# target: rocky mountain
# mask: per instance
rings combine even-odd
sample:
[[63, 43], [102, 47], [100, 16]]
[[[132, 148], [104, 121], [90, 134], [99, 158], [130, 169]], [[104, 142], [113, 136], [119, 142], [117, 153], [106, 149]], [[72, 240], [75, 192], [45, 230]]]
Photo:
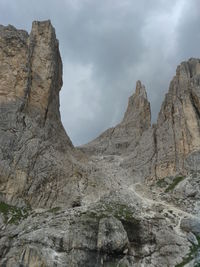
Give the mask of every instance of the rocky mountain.
[[83, 147], [82, 149], [86, 152], [90, 154], [118, 154], [125, 153], [130, 146], [135, 147], [139, 141], [142, 135], [151, 125], [151, 118], [150, 103], [148, 102], [147, 95], [144, 85], [142, 85], [140, 81], [137, 81], [135, 93], [129, 99], [128, 106], [123, 118], [122, 122], [115, 127], [111, 128], [107, 130], [96, 139]]
[[62, 86], [62, 63], [54, 28], [49, 21], [33, 22], [31, 33], [16, 29], [12, 26], [0, 26], [0, 266], [11, 267], [67, 266], [72, 267], [142, 267], [200, 266], [200, 109], [200, 59], [190, 59], [180, 64], [172, 81], [161, 108], [156, 124], [151, 125], [151, 111], [144, 85], [138, 80], [135, 92], [129, 99], [128, 106], [123, 119], [119, 124], [103, 133], [90, 143], [77, 148], [73, 146], [61, 123], [59, 108], [59, 92]]
[[69, 179], [65, 178], [72, 176], [75, 169], [79, 170], [81, 163], [77, 163], [76, 157], [85, 158], [75, 151], [73, 146], [63, 127], [60, 119], [59, 104], [59, 94], [62, 84], [62, 64], [58, 46], [58, 42], [55, 35], [55, 31], [50, 22], [34, 22], [32, 28], [30, 35], [24, 31], [20, 31], [11, 26], [6, 27], [0, 26], [0, 58], [1, 62], [0, 69], [0, 105], [1, 114], [0, 119], [0, 177], [1, 183], [0, 188], [2, 200], [15, 205], [28, 205], [38, 207], [50, 207], [54, 205], [60, 205], [72, 202], [72, 196], [67, 199], [69, 195], [66, 191], [70, 192], [72, 184], [68, 185]]

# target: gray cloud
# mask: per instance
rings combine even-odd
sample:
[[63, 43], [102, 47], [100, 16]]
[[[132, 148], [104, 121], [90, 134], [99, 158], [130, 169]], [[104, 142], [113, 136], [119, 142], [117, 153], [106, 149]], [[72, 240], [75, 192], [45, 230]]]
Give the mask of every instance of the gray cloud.
[[133, 92], [136, 80], [141, 79], [146, 86], [149, 98], [151, 102], [153, 119], [155, 121], [164, 95], [167, 91], [170, 80], [174, 74], [176, 67], [181, 61], [193, 56], [199, 57], [200, 51], [200, 13], [199, 0], [188, 1], [184, 0], [142, 0], [138, 1], [126, 0], [121, 1], [111, 0], [61, 0], [57, 1], [45, 0], [31, 2], [26, 0], [1, 0], [0, 4], [1, 16], [0, 24], [13, 24], [17, 27], [26, 29], [30, 31], [32, 20], [51, 19], [56, 30], [60, 45], [64, 68], [64, 84], [61, 94], [61, 110], [62, 120], [67, 132], [75, 144], [82, 144], [94, 138], [104, 130], [120, 121], [127, 104], [128, 98]]

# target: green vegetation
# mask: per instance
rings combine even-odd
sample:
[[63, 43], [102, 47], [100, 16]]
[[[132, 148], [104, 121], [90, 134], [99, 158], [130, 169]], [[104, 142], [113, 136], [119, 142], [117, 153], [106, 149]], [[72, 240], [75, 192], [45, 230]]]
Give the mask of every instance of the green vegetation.
[[159, 179], [156, 183], [157, 186], [161, 188], [165, 187], [166, 185], [167, 187], [167, 183], [164, 178], [163, 179]]
[[117, 263], [107, 263], [110, 265], [106, 265], [104, 266], [111, 267], [127, 267], [127, 265], [116, 262]]
[[117, 259], [115, 262], [111, 262], [107, 263], [105, 261], [104, 265], [105, 263], [105, 267], [125, 267], [129, 266], [125, 263], [119, 263], [119, 262]]
[[[200, 248], [200, 237], [197, 237], [198, 243], [198, 245], [193, 245], [190, 250], [189, 255], [188, 253], [187, 257], [185, 257], [181, 263], [176, 265], [175, 267], [182, 267], [189, 263], [191, 261], [195, 258]], [[200, 267], [200, 263], [198, 263], [194, 266], [196, 267]]]
[[168, 192], [174, 190], [174, 189], [179, 183], [185, 179], [185, 177], [183, 176], [177, 176], [179, 177], [175, 177], [172, 183], [173, 184], [171, 184], [166, 188], [165, 192]]
[[[114, 212], [113, 211], [112, 209], [110, 212], [115, 213], [113, 215], [120, 220], [130, 221], [134, 221], [135, 223], [135, 218], [133, 216], [133, 212], [128, 206], [120, 204], [115, 207]], [[109, 208], [108, 210], [109, 212]]]
[[56, 213], [56, 212], [60, 211], [61, 208], [59, 207], [56, 207], [49, 209], [48, 212]]
[[17, 224], [19, 223], [21, 219], [23, 219], [27, 218], [29, 212], [29, 208], [21, 208], [7, 204], [4, 202], [0, 202], [0, 213], [2, 213], [4, 217], [4, 222], [8, 224]]
[[104, 205], [100, 205], [99, 208], [90, 211], [84, 214], [82, 214], [88, 218], [90, 218], [98, 220], [100, 219], [111, 215], [122, 221], [132, 222], [133, 223], [137, 223], [137, 221], [134, 217], [133, 210], [129, 207], [126, 205], [115, 203], [108, 203]]

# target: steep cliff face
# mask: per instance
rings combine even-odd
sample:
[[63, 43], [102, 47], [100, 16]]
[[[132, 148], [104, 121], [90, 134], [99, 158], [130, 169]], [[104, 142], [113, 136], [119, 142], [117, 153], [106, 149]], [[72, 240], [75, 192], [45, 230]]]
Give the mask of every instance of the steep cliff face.
[[200, 138], [200, 60], [194, 58], [180, 64], [159, 113], [157, 124], [151, 126], [151, 117], [150, 106], [144, 86], [138, 80], [135, 93], [129, 99], [127, 110], [121, 123], [105, 132], [92, 142], [80, 148], [74, 148], [61, 123], [59, 109], [59, 94], [62, 84], [62, 64], [54, 29], [49, 21], [34, 22], [30, 35], [24, 31], [18, 30], [11, 26], [0, 26], [0, 266], [11, 267], [56, 267], [105, 267], [116, 266], [136, 267], [145, 266], [158, 267], [181, 266], [199, 266], [200, 260], [200, 183]]
[[171, 82], [169, 90], [162, 105], [158, 118], [156, 133], [157, 156], [155, 170], [157, 177], [163, 177], [185, 172], [185, 168], [184, 163], [187, 156], [191, 153], [200, 149], [200, 118], [199, 114], [200, 108], [199, 104], [200, 88], [200, 61], [197, 59], [191, 59], [187, 62], [183, 62], [177, 69], [176, 75]]
[[58, 47], [58, 42], [56, 38], [54, 29], [49, 21], [45, 22], [33, 22], [32, 30], [30, 36], [24, 31], [20, 31], [11, 26], [6, 27], [0, 26], [1, 49], [0, 53], [1, 61], [1, 89], [0, 93], [1, 97], [1, 106], [6, 105], [6, 107], [10, 105], [14, 109], [20, 114], [20, 112], [27, 116], [32, 117], [40, 125], [44, 126], [46, 120], [50, 119], [56, 123], [60, 122], [59, 105], [59, 92], [62, 85], [62, 64]]
[[[143, 181], [147, 178], [154, 179], [159, 179], [167, 176], [182, 175], [187, 174], [187, 157], [200, 150], [200, 107], [199, 103], [200, 89], [200, 59], [190, 59], [189, 61], [181, 63], [177, 68], [176, 74], [170, 84], [169, 90], [164, 100], [159, 113], [157, 123], [150, 127], [150, 108], [148, 102], [144, 104], [138, 105], [139, 102], [133, 102], [137, 94], [137, 89], [135, 96], [130, 99], [128, 107], [124, 117], [125, 122], [132, 118], [133, 122], [134, 134], [137, 130], [137, 135], [129, 143], [125, 151], [123, 162], [124, 167], [132, 169], [133, 177], [135, 181]], [[126, 135], [121, 132], [121, 140]], [[143, 129], [139, 133], [137, 129]], [[143, 126], [139, 126], [141, 121]], [[139, 114], [142, 114], [142, 120]], [[142, 97], [142, 100], [146, 99]]]
[[76, 165], [74, 157], [75, 154], [73, 146], [63, 127], [60, 119], [59, 104], [59, 94], [62, 84], [62, 64], [57, 41], [54, 29], [49, 20], [44, 22], [33, 22], [31, 33], [29, 35], [24, 31], [20, 31], [11, 26], [5, 27], [0, 27], [0, 95], [0, 173], [0, 183], [1, 199], [13, 203], [34, 205], [39, 206], [51, 206], [58, 202], [66, 202], [65, 187], [69, 182], [71, 176]]

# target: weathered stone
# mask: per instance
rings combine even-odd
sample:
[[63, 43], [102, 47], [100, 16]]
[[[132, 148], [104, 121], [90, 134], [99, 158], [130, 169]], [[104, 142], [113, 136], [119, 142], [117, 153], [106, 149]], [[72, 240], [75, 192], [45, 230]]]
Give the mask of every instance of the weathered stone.
[[184, 159], [192, 152], [200, 148], [200, 136], [199, 125], [200, 121], [199, 112], [198, 98], [200, 90], [199, 84], [200, 70], [200, 60], [196, 59], [190, 59], [189, 61], [180, 63], [182, 64], [177, 68], [176, 75], [171, 82], [169, 90], [162, 105], [158, 118], [156, 130], [156, 150], [155, 175], [159, 178], [185, 172]]
[[99, 225], [98, 237], [97, 244], [97, 248], [101, 251], [103, 251], [109, 253], [117, 252], [122, 253], [128, 244], [128, 239], [127, 234], [121, 222], [114, 217], [109, 217], [111, 218], [104, 218], [100, 220]]
[[198, 246], [198, 241], [195, 235], [191, 232], [189, 232], [187, 236], [188, 239], [193, 245]]
[[185, 166], [187, 170], [192, 171], [200, 171], [200, 151], [198, 150], [196, 151], [195, 151], [191, 153], [186, 157], [185, 162]]
[[[66, 191], [65, 186], [71, 191], [69, 183], [73, 188], [74, 184], [69, 182], [73, 174], [73, 168], [78, 170], [82, 168], [78, 165], [76, 157], [83, 158], [80, 152], [75, 152], [72, 144], [63, 127], [60, 119], [59, 104], [59, 94], [62, 84], [62, 64], [54, 28], [48, 20], [43, 22], [33, 22], [32, 28], [30, 36], [24, 31], [20, 31], [11, 26], [6, 27], [0, 26], [0, 58], [1, 62], [0, 67], [0, 109], [1, 113], [0, 118], [0, 157], [1, 161], [0, 166], [0, 185], [1, 199], [15, 204], [24, 205], [26, 203], [36, 206], [48, 206], [50, 207], [59, 203], [68, 202], [70, 206], [74, 201], [70, 195], [71, 201], [66, 200]], [[74, 192], [75, 200], [77, 197], [75, 192]], [[81, 195], [78, 191], [77, 195]]]
[[199, 236], [200, 236], [200, 219], [194, 218], [183, 218], [181, 221], [180, 227], [185, 231], [190, 232], [191, 232], [196, 235]]
[[103, 133], [93, 141], [86, 145], [81, 147], [82, 150], [90, 154], [120, 154], [126, 152], [129, 147], [135, 147], [139, 141], [142, 135], [151, 125], [151, 118], [150, 103], [148, 102], [147, 95], [144, 85], [143, 86], [139, 80], [136, 85], [136, 89], [134, 94], [129, 98], [128, 106], [123, 119], [121, 123], [114, 127], [109, 129]]
[[[132, 267], [144, 266], [159, 267], [175, 266], [182, 263], [190, 254], [188, 266], [194, 266], [199, 260], [197, 253], [190, 249], [193, 244], [197, 250], [198, 241], [195, 235], [200, 235], [199, 223], [200, 209], [199, 159], [200, 141], [199, 137], [200, 113], [200, 59], [194, 59], [181, 63], [173, 80], [160, 111], [157, 124], [151, 126], [151, 117], [150, 106], [144, 86], [138, 80], [134, 95], [130, 97], [127, 109], [122, 122], [105, 132], [92, 142], [80, 148], [74, 148], [61, 123], [59, 109], [59, 94], [62, 84], [62, 64], [54, 29], [49, 21], [33, 22], [30, 35], [24, 31], [18, 30], [11, 26], [0, 26], [0, 205], [0, 266], [11, 267], [21, 266], [26, 267], [40, 266], [55, 267], [95, 267], [125, 266]], [[152, 177], [151, 185], [148, 184]]]
[[[128, 148], [129, 154], [127, 158], [124, 162], [127, 167], [132, 169], [134, 176], [134, 180], [138, 181], [137, 177], [143, 180], [146, 178], [160, 179], [168, 176], [183, 175], [187, 174], [191, 170], [197, 171], [199, 167], [199, 160], [198, 151], [200, 147], [200, 131], [199, 102], [200, 88], [199, 84], [200, 70], [200, 59], [190, 59], [189, 61], [183, 62], [178, 66], [175, 77], [173, 79], [170, 84], [169, 90], [161, 107], [158, 117], [157, 123], [143, 133], [137, 144], [133, 142]], [[144, 106], [139, 108], [144, 108]]]

